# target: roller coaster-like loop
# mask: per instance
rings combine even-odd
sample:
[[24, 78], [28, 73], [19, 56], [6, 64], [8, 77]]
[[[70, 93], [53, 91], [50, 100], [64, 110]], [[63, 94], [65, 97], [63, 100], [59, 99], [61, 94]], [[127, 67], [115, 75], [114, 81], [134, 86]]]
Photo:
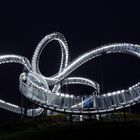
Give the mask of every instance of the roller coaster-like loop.
[[[19, 63], [23, 65], [26, 70], [21, 74], [19, 79], [20, 83], [20, 90], [22, 94], [32, 102], [39, 106], [38, 108], [34, 109], [29, 109], [25, 110], [25, 109], [13, 104], [0, 100], [0, 107], [19, 114], [22, 112], [24, 114], [26, 111], [27, 116], [35, 116], [39, 115], [43, 112], [44, 108], [58, 112], [70, 113], [75, 114], [87, 114], [94, 113], [92, 114], [111, 112], [109, 111], [114, 111], [139, 103], [140, 95], [140, 83], [135, 84], [127, 89], [123, 89], [121, 90], [108, 93], [100, 94], [100, 87], [98, 83], [92, 80], [82, 77], [69, 77], [70, 74], [75, 70], [88, 61], [89, 61], [104, 54], [115, 53], [126, 53], [140, 57], [140, 46], [138, 45], [123, 43], [119, 43], [108, 45], [102, 46], [85, 53], [77, 58], [71, 62], [69, 62], [69, 57], [68, 46], [65, 38], [62, 34], [58, 33], [53, 33], [44, 37], [38, 45], [35, 50], [32, 60], [32, 65], [25, 57], [14, 55], [6, 55], [0, 56], [0, 64], [5, 63]], [[44, 48], [49, 42], [55, 40], [59, 42], [61, 49], [61, 61], [59, 71], [55, 74], [50, 77], [45, 77], [47, 76], [42, 75], [39, 69], [39, 62], [40, 56]], [[60, 88], [64, 85], [68, 85], [70, 84], [82, 84], [86, 86], [89, 86], [93, 88], [93, 93], [88, 96], [76, 96], [72, 94], [68, 93], [62, 93]], [[53, 86], [52, 90], [50, 87]]]
[[[54, 33], [49, 35], [48, 35], [44, 38], [42, 40], [37, 47], [34, 54], [32, 59], [32, 63], [33, 73], [39, 75], [41, 75], [43, 79], [44, 78], [48, 85], [48, 86], [57, 85], [57, 90], [54, 92], [48, 89], [44, 89], [44, 88], [39, 86], [36, 84], [30, 84], [30, 86], [25, 83], [20, 82], [21, 86], [21, 92], [24, 93], [29, 93], [29, 88], [31, 95], [27, 98], [32, 98], [32, 100], [42, 107], [57, 111], [68, 113], [82, 114], [97, 113], [103, 113], [109, 111], [113, 111], [117, 109], [120, 109], [124, 107], [127, 107], [139, 101], [139, 88], [138, 84], [133, 88], [129, 87], [129, 89], [104, 94], [100, 95], [100, 88], [98, 83], [89, 79], [80, 77], [68, 77], [69, 73], [70, 74], [76, 69], [88, 61], [92, 59], [102, 55], [102, 54], [115, 53], [128, 53], [132, 55], [134, 55], [138, 57], [140, 56], [140, 46], [138, 45], [124, 43], [107, 45], [90, 51], [82, 55], [69, 64], [67, 63], [66, 65], [66, 60], [70, 59], [68, 57], [68, 51], [67, 44], [65, 44], [66, 41], [60, 33]], [[40, 55], [46, 44], [53, 40], [58, 40], [61, 46], [62, 53], [62, 57], [61, 66], [59, 72], [54, 75], [50, 77], [46, 77], [40, 73], [39, 66], [38, 68], [39, 63], [39, 59]], [[83, 101], [83, 97], [71, 95], [66, 93], [61, 93], [60, 88], [60, 87], [64, 85], [65, 84], [82, 84], [93, 87], [96, 91], [84, 100]], [[92, 102], [92, 106], [88, 107], [85, 106], [85, 104], [90, 102], [91, 104]], [[45, 96], [45, 101], [40, 100], [41, 96]], [[65, 62], [65, 67], [61, 67], [63, 62]], [[138, 91], [134, 94], [130, 93], [130, 92]], [[22, 91], [22, 89], [26, 89], [25, 92]], [[133, 98], [135, 94], [136, 98]]]

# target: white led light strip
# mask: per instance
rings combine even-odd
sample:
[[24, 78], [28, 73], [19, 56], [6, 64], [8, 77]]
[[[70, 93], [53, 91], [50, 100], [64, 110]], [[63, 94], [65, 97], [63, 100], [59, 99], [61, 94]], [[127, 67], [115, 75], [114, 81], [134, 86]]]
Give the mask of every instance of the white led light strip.
[[[9, 63], [20, 63], [25, 67], [25, 71], [21, 74], [19, 79], [20, 85], [20, 90], [22, 94], [32, 102], [39, 106], [38, 108], [32, 109], [27, 109], [26, 114], [28, 116], [37, 116], [41, 114], [44, 110], [44, 108], [58, 112], [77, 114], [104, 113], [108, 112], [113, 111], [134, 105], [139, 102], [140, 96], [140, 84], [138, 83], [126, 89], [121, 90], [108, 93], [100, 94], [100, 88], [98, 83], [92, 80], [82, 77], [68, 77], [72, 72], [85, 63], [95, 58], [104, 54], [113, 53], [126, 53], [140, 57], [140, 46], [138, 45], [123, 43], [118, 43], [99, 47], [90, 51], [85, 53], [71, 62], [69, 64], [69, 57], [68, 46], [65, 38], [62, 34], [58, 33], [53, 33], [46, 36], [42, 39], [35, 50], [32, 60], [32, 64], [31, 65], [27, 58], [21, 56], [13, 55], [4, 55], [0, 56], [0, 64]], [[60, 67], [58, 73], [54, 74], [53, 76], [49, 77], [42, 75], [39, 69], [39, 62], [40, 56], [44, 48], [49, 42], [54, 40], [58, 41], [61, 47], [61, 62]], [[89, 96], [76, 96], [72, 94], [68, 93], [62, 93], [60, 88], [64, 85], [68, 85], [71, 84], [81, 84], [87, 86], [93, 87], [93, 93]], [[0, 100], [0, 107], [13, 112], [20, 114], [25, 112], [25, 108]], [[49, 86], [53, 86], [52, 90]]]

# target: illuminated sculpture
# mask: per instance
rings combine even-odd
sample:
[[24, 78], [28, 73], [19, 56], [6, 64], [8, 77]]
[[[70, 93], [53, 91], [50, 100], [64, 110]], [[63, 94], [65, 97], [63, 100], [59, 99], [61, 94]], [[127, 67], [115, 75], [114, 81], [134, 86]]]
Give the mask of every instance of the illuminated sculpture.
[[[127, 89], [112, 92], [108, 93], [100, 94], [100, 87], [98, 83], [89, 79], [81, 77], [68, 77], [73, 71], [85, 63], [103, 54], [116, 53], [126, 53], [140, 57], [140, 46], [138, 45], [122, 43], [120, 44], [113, 44], [104, 46], [97, 48], [85, 53], [70, 63], [68, 63], [69, 55], [68, 46], [65, 38], [62, 34], [58, 33], [53, 33], [44, 37], [38, 45], [34, 53], [32, 60], [32, 65], [28, 60], [28, 59], [22, 56], [12, 55], [4, 55], [0, 56], [0, 64], [7, 63], [19, 63], [24, 66], [25, 70], [20, 76], [19, 80], [20, 84], [20, 90], [22, 94], [32, 102], [40, 107], [33, 109], [27, 109], [27, 116], [38, 116], [43, 112], [44, 108], [58, 112], [68, 113], [75, 114], [96, 114], [109, 112], [124, 108], [139, 103], [140, 95], [140, 83], [135, 84]], [[58, 73], [50, 77], [46, 77], [40, 73], [39, 66], [39, 61], [40, 55], [46, 45], [53, 40], [57, 40], [61, 47], [61, 64]], [[60, 87], [67, 84], [82, 84], [94, 88], [94, 92], [90, 96], [84, 97], [77, 96], [64, 93], [61, 92]], [[0, 100], [0, 107], [13, 112], [20, 114], [25, 113], [25, 109], [13, 104]], [[91, 102], [90, 106], [86, 106], [86, 102], [87, 103]], [[50, 91], [50, 86], [53, 87]]]

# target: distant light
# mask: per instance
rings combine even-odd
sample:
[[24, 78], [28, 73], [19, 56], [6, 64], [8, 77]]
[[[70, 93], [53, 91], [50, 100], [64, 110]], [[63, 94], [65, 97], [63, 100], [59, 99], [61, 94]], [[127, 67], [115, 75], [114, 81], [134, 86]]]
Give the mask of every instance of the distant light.
[[65, 97], [68, 98], [69, 96], [69, 94], [65, 94]]
[[113, 95], [111, 93], [107, 93], [108, 97], [109, 96]]

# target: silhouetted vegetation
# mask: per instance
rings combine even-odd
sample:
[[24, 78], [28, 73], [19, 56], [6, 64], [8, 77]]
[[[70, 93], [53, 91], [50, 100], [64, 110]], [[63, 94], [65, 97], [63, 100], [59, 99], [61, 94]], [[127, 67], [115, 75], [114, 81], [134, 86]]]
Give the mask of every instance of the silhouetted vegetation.
[[35, 139], [35, 140], [44, 138], [45, 139], [66, 139], [83, 138], [85, 139], [89, 137], [93, 137], [93, 139], [102, 138], [119, 138], [132, 136], [135, 137], [140, 137], [140, 115], [136, 114], [129, 113], [125, 113], [125, 117], [124, 119], [124, 114], [123, 112], [119, 112], [117, 113], [109, 114], [100, 118], [100, 120], [96, 120], [95, 118], [83, 121], [84, 122], [74, 122], [71, 124], [68, 120], [66, 115], [62, 115], [62, 114], [53, 116], [33, 118], [27, 118], [19, 121], [13, 121], [5, 123], [1, 123], [0, 128], [0, 140], [5, 140], [18, 139], [22, 140]]

